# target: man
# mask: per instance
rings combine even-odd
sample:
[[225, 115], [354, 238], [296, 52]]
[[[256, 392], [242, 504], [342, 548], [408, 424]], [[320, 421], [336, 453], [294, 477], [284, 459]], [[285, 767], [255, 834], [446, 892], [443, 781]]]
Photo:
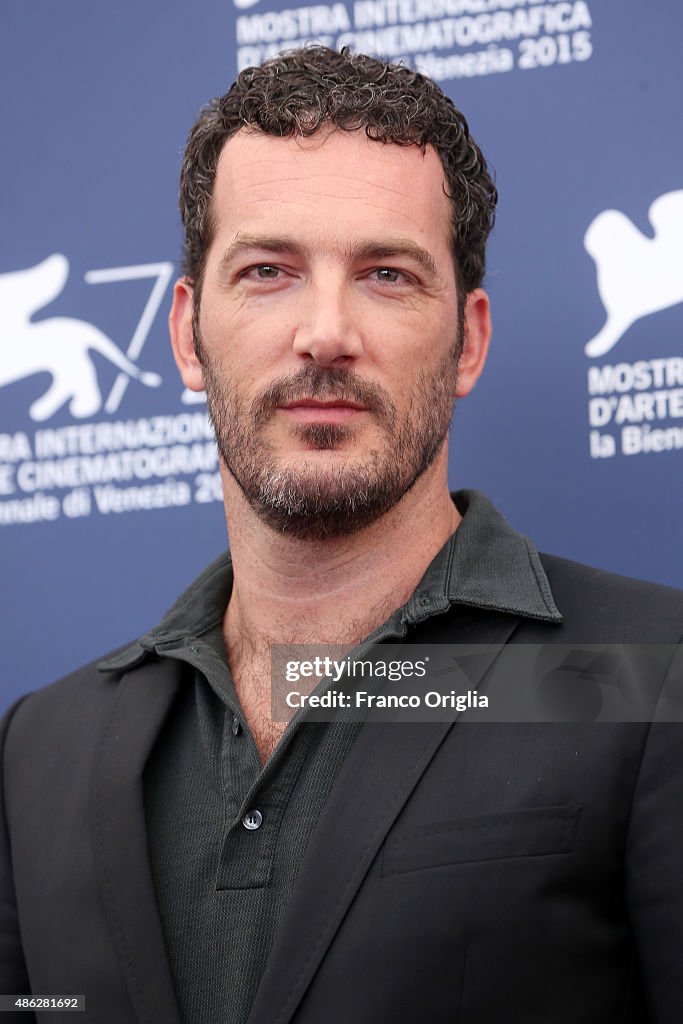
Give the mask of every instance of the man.
[[[593, 706], [596, 680], [617, 654], [586, 663], [581, 645], [656, 645], [661, 658], [642, 649], [610, 677], [620, 691], [642, 689], [652, 718], [676, 706], [683, 595], [542, 555], [510, 528], [481, 494], [447, 489], [447, 436], [454, 400], [469, 394], [483, 369], [490, 336], [489, 303], [480, 284], [497, 193], [463, 117], [434, 83], [401, 67], [316, 46], [243, 71], [230, 91], [202, 113], [190, 136], [180, 182], [187, 255], [169, 319], [174, 354], [186, 387], [205, 390], [219, 450], [231, 551], [207, 570], [156, 628], [106, 660], [23, 700], [4, 717], [4, 862], [1, 893], [2, 993], [85, 993], [87, 1019], [108, 1024], [451, 1022], [554, 1024], [680, 1021], [683, 1010], [683, 783], [680, 727], [636, 713], [625, 723]], [[508, 724], [445, 713], [435, 721], [365, 722], [341, 715], [315, 721], [303, 708], [286, 727], [271, 712], [271, 653], [274, 645], [333, 644], [377, 654], [385, 644], [447, 645], [449, 672], [465, 664], [472, 688], [513, 709]], [[525, 672], [496, 674], [500, 651], [522, 653], [571, 650], [560, 666], [538, 670], [543, 700], [572, 708], [589, 681], [589, 722], [526, 723], [521, 708], [531, 689]]]

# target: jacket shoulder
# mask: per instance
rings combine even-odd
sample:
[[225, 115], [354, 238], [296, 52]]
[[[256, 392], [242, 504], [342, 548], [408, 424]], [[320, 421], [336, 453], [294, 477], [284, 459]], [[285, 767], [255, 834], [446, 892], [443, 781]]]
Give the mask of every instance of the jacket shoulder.
[[566, 627], [573, 632], [578, 628], [587, 636], [595, 636], [600, 642], [623, 643], [678, 643], [683, 636], [683, 591], [673, 588], [612, 573], [584, 564], [542, 553], [540, 557], [556, 603], [564, 618]]
[[7, 731], [8, 750], [34, 749], [49, 737], [79, 743], [86, 732], [98, 730], [110, 711], [117, 694], [121, 672], [102, 672], [99, 667], [104, 661], [110, 663], [132, 648], [128, 644], [82, 666], [56, 681], [22, 697], [5, 712], [2, 723]]

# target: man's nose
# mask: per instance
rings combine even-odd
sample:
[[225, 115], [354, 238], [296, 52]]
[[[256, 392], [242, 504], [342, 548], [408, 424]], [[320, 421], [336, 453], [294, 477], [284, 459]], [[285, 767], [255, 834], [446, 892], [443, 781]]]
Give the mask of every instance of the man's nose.
[[357, 306], [348, 284], [331, 275], [324, 280], [311, 281], [306, 289], [302, 314], [295, 332], [293, 348], [297, 355], [314, 360], [321, 366], [344, 366], [358, 358], [363, 349]]

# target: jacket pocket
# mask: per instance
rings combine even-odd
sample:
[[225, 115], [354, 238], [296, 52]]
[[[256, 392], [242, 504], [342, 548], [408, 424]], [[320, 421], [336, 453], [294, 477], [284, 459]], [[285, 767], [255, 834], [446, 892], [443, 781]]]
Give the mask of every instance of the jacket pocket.
[[383, 851], [381, 873], [385, 876], [423, 869], [470, 862], [569, 853], [574, 849], [581, 811], [581, 806], [558, 806], [508, 812], [433, 823], [388, 837]]

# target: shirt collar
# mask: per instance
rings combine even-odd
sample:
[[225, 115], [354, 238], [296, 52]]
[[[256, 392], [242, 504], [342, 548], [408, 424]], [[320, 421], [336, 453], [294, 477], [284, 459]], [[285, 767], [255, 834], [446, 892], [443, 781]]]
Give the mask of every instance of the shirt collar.
[[474, 490], [461, 490], [450, 495], [462, 517], [461, 523], [430, 565], [409, 602], [427, 609], [429, 614], [444, 610], [452, 603], [513, 614], [532, 619], [557, 623], [564, 619], [555, 604], [548, 580], [535, 547], [529, 539], [516, 532], [483, 494]]
[[[556, 606], [537, 551], [529, 539], [514, 531], [486, 497], [476, 490], [461, 490], [450, 495], [462, 517], [462, 522], [430, 564], [413, 594], [401, 611], [404, 620], [413, 624], [445, 611], [454, 604], [513, 614], [532, 619], [556, 623], [562, 622], [562, 616]], [[222, 620], [232, 588], [233, 570], [230, 555], [227, 551], [213, 562], [178, 599], [159, 625], [117, 655], [99, 663], [98, 668], [103, 671], [118, 671], [138, 665], [152, 651], [163, 653], [163, 647], [174, 645], [183, 638], [198, 636]]]

